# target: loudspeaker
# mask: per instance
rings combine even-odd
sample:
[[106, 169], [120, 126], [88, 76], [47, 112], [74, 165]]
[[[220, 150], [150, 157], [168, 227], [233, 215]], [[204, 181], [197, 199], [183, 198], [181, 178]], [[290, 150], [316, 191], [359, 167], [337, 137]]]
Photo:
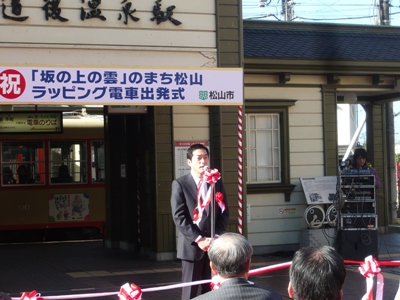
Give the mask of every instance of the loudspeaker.
[[377, 230], [369, 230], [364, 229], [360, 230], [339, 230], [337, 236], [337, 245], [338, 251], [345, 260], [349, 260], [364, 261], [366, 257], [371, 255], [378, 260], [378, 234]]

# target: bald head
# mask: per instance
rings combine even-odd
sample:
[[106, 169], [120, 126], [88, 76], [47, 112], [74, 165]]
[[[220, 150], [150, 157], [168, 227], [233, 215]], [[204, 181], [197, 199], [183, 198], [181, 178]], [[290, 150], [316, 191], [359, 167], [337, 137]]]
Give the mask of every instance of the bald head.
[[235, 277], [244, 277], [248, 273], [251, 257], [253, 253], [252, 247], [246, 238], [240, 234], [232, 233], [225, 233], [213, 241], [208, 251], [208, 255], [212, 264], [217, 272], [219, 276], [226, 278]]

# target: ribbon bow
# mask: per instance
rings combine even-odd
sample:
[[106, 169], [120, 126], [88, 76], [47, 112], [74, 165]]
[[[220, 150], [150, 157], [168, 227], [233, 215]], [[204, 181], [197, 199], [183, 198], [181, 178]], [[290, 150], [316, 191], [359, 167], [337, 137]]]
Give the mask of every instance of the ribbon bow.
[[221, 174], [219, 173], [217, 169], [214, 168], [213, 170], [208, 169], [204, 172], [203, 179], [210, 184], [214, 184], [221, 178]]
[[[201, 221], [204, 209], [208, 206], [212, 199], [212, 197], [215, 187], [215, 183], [220, 180], [221, 176], [217, 169], [209, 170], [211, 169], [206, 169], [204, 173], [202, 182], [198, 188], [197, 194], [197, 198], [198, 204], [193, 211], [193, 223], [198, 225]], [[223, 201], [223, 197], [224, 197], [222, 193], [218, 192], [219, 194], [217, 198], [217, 194], [215, 200], [219, 205], [223, 213], [225, 209], [225, 205]], [[208, 183], [212, 186], [208, 190], [205, 196], [205, 199], [202, 199], [201, 194], [202, 189], [203, 191], [203, 185]]]
[[38, 292], [35, 290], [34, 290], [30, 292], [23, 292], [20, 299], [23, 300], [41, 300], [44, 298], [42, 298], [40, 293], [36, 293]]
[[142, 295], [142, 291], [141, 291], [140, 287], [139, 287], [132, 283], [132, 284], [127, 283], [120, 287], [120, 293], [118, 294], [119, 298], [119, 300], [140, 300]]
[[372, 256], [369, 256], [365, 258], [365, 263], [360, 266], [359, 270], [362, 275], [366, 277], [367, 287], [367, 291], [365, 295], [363, 296], [362, 300], [373, 300], [373, 278], [376, 274], [377, 276], [377, 285], [376, 300], [382, 300], [383, 294], [383, 288], [384, 284], [383, 275], [381, 274], [381, 270], [378, 263], [376, 259], [372, 258]]
[[218, 289], [219, 289], [221, 283], [220, 282], [218, 279], [218, 276], [214, 275], [211, 282], [210, 281], [210, 286], [212, 291]]

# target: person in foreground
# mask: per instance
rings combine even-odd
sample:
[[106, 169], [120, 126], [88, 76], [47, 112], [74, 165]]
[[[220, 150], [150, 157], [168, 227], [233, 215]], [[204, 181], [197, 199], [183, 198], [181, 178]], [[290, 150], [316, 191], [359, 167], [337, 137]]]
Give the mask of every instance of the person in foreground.
[[253, 253], [252, 247], [246, 238], [239, 234], [233, 233], [225, 233], [217, 239], [213, 241], [208, 251], [208, 255], [210, 259], [210, 265], [213, 272], [217, 277], [217, 281], [220, 282], [220, 286], [212, 291], [194, 298], [199, 300], [228, 299], [244, 299], [267, 300], [281, 300], [282, 298], [279, 293], [269, 290], [264, 289], [248, 282], [248, 274], [250, 269], [251, 257]]
[[11, 300], [12, 299], [11, 296], [2, 292], [0, 294], [0, 300]]
[[295, 254], [289, 272], [290, 281], [288, 288], [289, 297], [298, 300], [340, 300], [343, 296], [342, 287], [344, 283], [346, 275], [346, 268], [343, 259], [333, 247], [327, 246], [322, 246], [318, 247], [306, 247], [299, 249]]
[[[207, 147], [201, 144], [195, 144], [187, 149], [187, 163], [191, 169], [190, 173], [179, 178], [173, 181], [172, 185], [171, 200], [171, 206], [173, 219], [176, 226], [179, 231], [177, 247], [177, 258], [182, 259], [182, 282], [191, 282], [201, 280], [211, 279], [211, 272], [209, 260], [207, 252], [212, 241], [225, 231], [229, 218], [229, 213], [226, 194], [222, 180], [222, 178], [215, 183], [215, 192], [223, 196], [223, 200], [226, 210], [222, 210], [219, 205], [215, 205], [215, 237], [211, 236], [212, 232], [211, 227], [211, 215], [208, 205], [202, 212], [202, 217], [196, 219], [195, 210], [199, 216], [198, 206], [198, 200], [204, 198], [203, 193], [199, 192], [202, 186], [202, 180], [206, 170], [209, 165], [209, 151]], [[187, 300], [196, 297], [198, 290], [198, 285], [182, 287], [182, 300]], [[201, 285], [201, 293], [203, 294], [211, 290], [209, 283]], [[209, 185], [207, 189], [212, 189]]]

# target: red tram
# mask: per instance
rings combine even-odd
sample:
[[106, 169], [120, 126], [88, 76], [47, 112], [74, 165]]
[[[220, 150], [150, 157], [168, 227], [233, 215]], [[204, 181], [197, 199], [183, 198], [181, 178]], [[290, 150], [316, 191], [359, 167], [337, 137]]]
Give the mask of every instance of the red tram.
[[62, 133], [34, 133], [0, 134], [0, 159], [1, 167], [0, 204], [0, 232], [14, 232], [24, 230], [79, 229], [93, 229], [97, 232], [101, 232], [106, 216], [105, 185], [104, 127], [102, 118], [86, 117], [64, 118]]

